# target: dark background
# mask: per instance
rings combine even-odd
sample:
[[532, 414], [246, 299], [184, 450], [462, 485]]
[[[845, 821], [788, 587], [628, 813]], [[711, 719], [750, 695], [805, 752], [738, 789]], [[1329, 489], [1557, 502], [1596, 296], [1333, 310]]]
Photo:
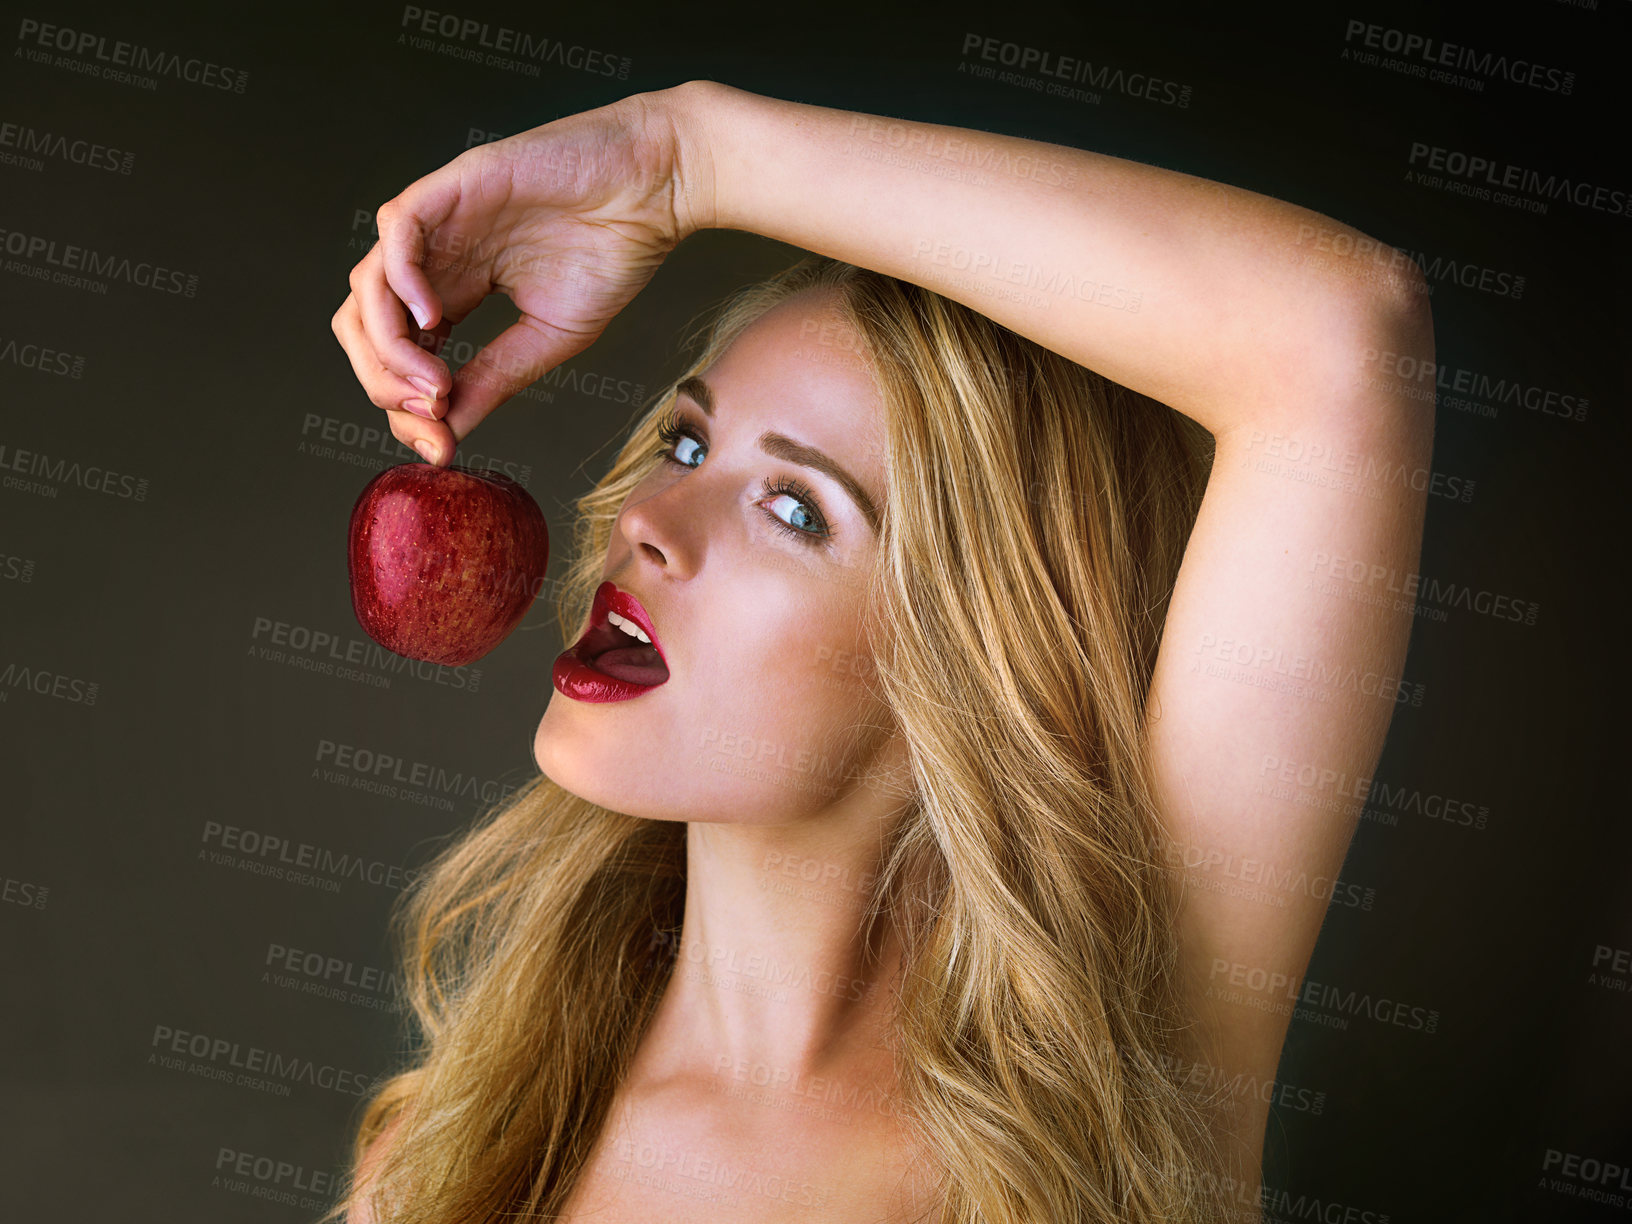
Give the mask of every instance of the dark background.
[[[546, 6], [470, 0], [457, 14], [629, 58], [626, 80], [545, 63], [535, 77], [398, 44], [402, 6], [371, 4], [194, 15], [81, 5], [0, 12], [0, 123], [118, 149], [119, 171], [0, 143], [0, 243], [37, 236], [196, 276], [191, 296], [104, 276], [105, 293], [28, 276], [47, 259], [0, 252], [0, 774], [4, 1068], [0, 1211], [6, 1218], [294, 1221], [319, 1214], [357, 1118], [357, 1085], [393, 1066], [400, 1030], [374, 973], [392, 966], [384, 921], [396, 887], [332, 873], [307, 884], [252, 872], [253, 854], [224, 860], [211, 821], [383, 867], [419, 863], [501, 791], [525, 780], [559, 642], [550, 590], [466, 687], [368, 666], [363, 680], [324, 673], [325, 647], [268, 658], [273, 626], [357, 641], [342, 550], [350, 506], [374, 471], [404, 459], [329, 330], [378, 205], [477, 141], [698, 76], [809, 103], [1028, 136], [1170, 167], [1289, 199], [1425, 257], [1441, 365], [1588, 401], [1583, 421], [1500, 403], [1494, 415], [1439, 404], [1434, 469], [1475, 482], [1470, 502], [1431, 498], [1421, 573], [1539, 605], [1533, 626], [1460, 607], [1418, 623], [1405, 676], [1427, 685], [1423, 706], [1398, 711], [1377, 777], [1420, 802], [1362, 821], [1343, 878], [1373, 891], [1370, 908], [1333, 905], [1308, 975], [1438, 1011], [1433, 1034], [1354, 1017], [1345, 1029], [1294, 1021], [1279, 1076], [1304, 1094], [1272, 1118], [1265, 1165], [1270, 1218], [1377, 1221], [1632, 1219], [1632, 1183], [1580, 1160], [1631, 1166], [1632, 974], [1592, 975], [1632, 945], [1627, 808], [1607, 769], [1611, 714], [1622, 706], [1623, 561], [1609, 531], [1623, 488], [1628, 216], [1555, 199], [1537, 213], [1406, 181], [1414, 141], [1632, 192], [1624, 152], [1626, 5], [1516, 2], [1500, 17], [1429, 6], [1273, 10], [1098, 6], [779, 7], [772, 30], [756, 10], [664, 5]], [[682, 328], [728, 289], [789, 263], [796, 251], [745, 233], [707, 232], [686, 242], [592, 348], [484, 422], [459, 455], [519, 473], [550, 519], [553, 579], [567, 558], [570, 500], [588, 487], [649, 390], [677, 371]], [[1573, 71], [1568, 95], [1485, 75], [1479, 91], [1343, 59], [1350, 19]], [[1182, 108], [1105, 89], [1096, 105], [959, 72], [971, 32], [1188, 85]], [[164, 78], [152, 90], [27, 60], [29, 19], [248, 71], [243, 93]], [[164, 1067], [153, 1058], [158, 1025], [340, 1070], [339, 1089], [290, 1078], [286, 1096]], [[366, 769], [337, 767], [338, 744], [477, 780], [477, 792], [442, 784], [370, 792]], [[308, 990], [326, 979], [267, 964], [274, 945], [317, 954], [355, 984], [335, 998]], [[478, 347], [514, 317], [495, 297], [455, 333]], [[1486, 809], [1484, 829], [1423, 814], [1429, 796]], [[239, 1177], [224, 1149], [300, 1170]]]

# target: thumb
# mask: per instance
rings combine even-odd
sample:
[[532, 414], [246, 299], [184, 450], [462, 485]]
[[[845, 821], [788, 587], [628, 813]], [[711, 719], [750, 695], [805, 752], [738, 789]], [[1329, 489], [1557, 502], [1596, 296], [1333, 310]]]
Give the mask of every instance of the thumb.
[[442, 419], [458, 442], [468, 435], [488, 414], [549, 371], [589, 347], [599, 334], [561, 329], [531, 315], [525, 315], [501, 333], [454, 373], [448, 410]]

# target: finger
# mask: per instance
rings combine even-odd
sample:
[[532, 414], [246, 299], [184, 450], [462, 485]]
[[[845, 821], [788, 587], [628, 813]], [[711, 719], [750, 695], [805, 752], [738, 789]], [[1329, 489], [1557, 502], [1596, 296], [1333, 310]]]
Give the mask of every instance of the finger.
[[[435, 415], [435, 409], [428, 392], [385, 367], [378, 357], [363, 322], [358, 295], [354, 293], [347, 298], [333, 320], [333, 329], [351, 361], [353, 371], [372, 403], [383, 409], [400, 409], [411, 403], [424, 402], [424, 415]], [[441, 400], [442, 407], [446, 408], [446, 400]]]
[[387, 422], [394, 437], [420, 454], [427, 462], [440, 466], [447, 466], [453, 458], [457, 443], [449, 427], [441, 420], [429, 420], [402, 410], [386, 410]]
[[422, 454], [430, 462], [444, 466], [450, 461], [457, 443], [450, 428], [439, 420], [427, 419], [399, 407], [391, 399], [397, 392], [399, 380], [382, 366], [374, 354], [362, 325], [359, 307], [354, 294], [348, 298], [333, 318], [332, 327], [351, 363], [354, 374], [375, 405], [386, 410], [387, 422], [394, 437]]
[[[412, 338], [403, 305], [385, 280], [380, 245], [376, 245], [353, 270], [351, 282], [369, 345], [382, 367], [395, 378], [400, 393], [391, 397], [391, 407], [408, 398], [423, 398], [433, 402], [433, 411], [445, 411], [445, 397], [452, 384], [445, 365]], [[421, 331], [415, 326], [412, 333], [417, 337]]]
[[524, 315], [471, 358], [454, 374], [449, 410], [440, 420], [450, 428], [454, 437], [462, 440], [494, 409], [552, 369], [589, 347], [598, 335], [563, 330], [531, 315]]
[[423, 267], [428, 237], [450, 216], [460, 197], [460, 171], [452, 168], [457, 160], [419, 180], [377, 210], [376, 219], [381, 237], [377, 245], [382, 255], [382, 272], [389, 286], [408, 309], [422, 329], [431, 330], [441, 318], [442, 302]]

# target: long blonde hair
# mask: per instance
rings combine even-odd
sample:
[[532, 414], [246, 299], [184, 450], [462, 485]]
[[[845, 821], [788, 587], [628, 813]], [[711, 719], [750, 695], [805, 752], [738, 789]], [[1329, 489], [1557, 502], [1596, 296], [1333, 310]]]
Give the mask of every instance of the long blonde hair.
[[[886, 485], [877, 565], [865, 586], [877, 685], [909, 744], [912, 793], [872, 883], [870, 917], [897, 925], [905, 959], [894, 1002], [899, 1112], [938, 1165], [945, 1224], [1210, 1221], [1224, 1218], [1221, 1165], [1209, 1107], [1180, 1081], [1185, 1017], [1176, 981], [1175, 886], [1164, 865], [1142, 734], [1144, 706], [1166, 608], [1210, 464], [1210, 436], [1193, 422], [927, 289], [826, 257], [811, 256], [724, 302], [685, 376], [705, 370], [759, 315], [803, 290], [834, 290], [876, 376], [886, 417]], [[439, 855], [394, 913], [419, 1048], [369, 1099], [353, 1144], [353, 1185], [326, 1221], [371, 1191], [379, 1220], [426, 1224], [557, 1213], [567, 1200], [671, 971], [684, 904], [686, 823], [621, 815], [580, 799], [540, 774]], [[603, 480], [577, 502], [574, 551], [557, 610], [566, 641], [586, 616], [621, 506], [656, 463], [658, 418], [673, 397], [673, 383], [652, 398]], [[394, 1120], [401, 1123], [366, 1187], [354, 1175], [367, 1146]]]

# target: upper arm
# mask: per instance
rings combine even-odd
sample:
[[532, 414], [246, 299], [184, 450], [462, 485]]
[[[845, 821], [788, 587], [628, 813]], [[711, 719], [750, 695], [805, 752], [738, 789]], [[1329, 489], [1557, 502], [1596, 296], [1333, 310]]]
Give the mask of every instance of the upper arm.
[[[1432, 326], [1424, 295], [1405, 285], [1398, 294], [1355, 299], [1346, 324], [1309, 344], [1309, 361], [1285, 373], [1281, 394], [1243, 425], [1217, 435], [1213, 469], [1170, 603], [1147, 706], [1145, 728], [1168, 857], [1183, 882], [1178, 935], [1184, 987], [1224, 1071], [1272, 1079], [1296, 997], [1357, 820], [1365, 790], [1396, 707], [1417, 704], [1422, 693], [1402, 673], [1413, 616], [1393, 595], [1417, 568], [1432, 449]], [[1425, 382], [1398, 378], [1415, 362], [1429, 370]]]

